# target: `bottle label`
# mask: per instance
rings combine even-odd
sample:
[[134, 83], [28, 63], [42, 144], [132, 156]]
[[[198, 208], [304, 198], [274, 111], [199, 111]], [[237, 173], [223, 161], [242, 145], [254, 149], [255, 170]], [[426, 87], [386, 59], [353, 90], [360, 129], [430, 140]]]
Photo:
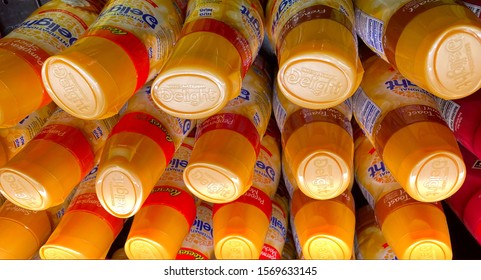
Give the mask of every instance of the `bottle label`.
[[151, 206], [156, 205], [164, 205], [170, 207], [174, 209], [183, 215], [188, 223], [192, 224], [196, 216], [196, 206], [195, 201], [191, 194], [179, 188], [171, 186], [155, 186], [151, 192], [142, 206], [142, 208]]
[[470, 9], [479, 19], [481, 15], [481, 6], [476, 4], [480, 4], [479, 1], [471, 1], [476, 3], [471, 3], [468, 1], [463, 1], [464, 5]]
[[279, 90], [278, 92], [276, 85], [274, 88], [273, 102], [272, 100], [273, 106], [273, 112], [278, 128], [282, 131], [287, 118], [287, 109], [284, 107], [279, 98]]
[[157, 143], [159, 147], [161, 147], [164, 152], [165, 157], [167, 165], [172, 158], [174, 154], [175, 150], [175, 146], [172, 138], [169, 134], [167, 129], [160, 120], [154, 117], [149, 114], [141, 112], [132, 112], [124, 115], [113, 129], [109, 137], [124, 132], [131, 132], [140, 134], [148, 137]]
[[356, 7], [356, 31], [359, 37], [363, 40], [365, 44], [373, 50], [380, 54], [384, 55], [383, 39], [382, 35], [384, 30], [384, 22], [376, 18], [370, 16], [366, 13], [360, 9]]
[[276, 202], [272, 200], [272, 213], [270, 221], [270, 225], [265, 238], [265, 243], [262, 249], [261, 254], [259, 259], [270, 259], [277, 260], [281, 259], [281, 253], [285, 243], [287, 235], [287, 216], [282, 207]]
[[289, 177], [287, 172], [292, 172], [285, 169], [290, 168], [287, 164], [283, 162], [282, 165], [282, 171], [283, 179], [287, 192], [289, 193], [289, 197], [292, 198], [295, 190], [298, 188], [294, 186]]
[[210, 32], [215, 33], [223, 37], [231, 43], [237, 50], [241, 58], [242, 64], [241, 75], [244, 77], [261, 47], [264, 38], [263, 15], [263, 11], [257, 0], [240, 0], [218, 1], [195, 0], [189, 2], [187, 14], [181, 37], [196, 32]]
[[244, 194], [234, 201], [228, 203], [222, 204], [214, 204], [213, 211], [213, 215], [222, 208], [227, 205], [235, 203], [242, 203], [251, 205], [261, 210], [265, 215], [266, 219], [269, 219], [271, 217], [272, 209], [272, 205], [270, 197], [266, 194], [260, 190], [255, 187], [250, 187], [248, 191]]
[[107, 39], [113, 42], [123, 49], [129, 56], [134, 64], [137, 72], [137, 80], [136, 91], [147, 81], [151, 79], [157, 74], [167, 58], [170, 54], [182, 28], [183, 17], [181, 7], [177, 4], [185, 1], [157, 0], [138, 1], [136, 0], [115, 0], [109, 2], [100, 14], [97, 20], [87, 32], [85, 36], [99, 36]]
[[196, 250], [187, 248], [183, 248], [181, 247], [178, 252], [176, 256], [176, 260], [208, 260], [209, 258], [200, 252]]
[[359, 121], [364, 129], [363, 129], [368, 135], [372, 135], [375, 126], [381, 114], [381, 109], [369, 98], [360, 86], [355, 93], [353, 97], [353, 103], [355, 104], [354, 111], [357, 121]]
[[260, 149], [260, 136], [256, 128], [252, 122], [246, 117], [242, 115], [230, 113], [219, 113], [208, 118], [200, 124], [197, 128], [196, 139], [198, 139], [204, 134], [210, 131], [221, 129], [225, 129], [233, 131], [239, 133], [245, 137], [250, 142], [256, 153], [256, 157], [259, 153]]
[[454, 101], [452, 100], [445, 100], [438, 97], [434, 97], [437, 102], [439, 106], [440, 112], [446, 122], [446, 123], [453, 132], [457, 131], [460, 125], [459, 114], [461, 113], [460, 110], [461, 106]]
[[268, 244], [264, 244], [259, 258], [261, 260], [280, 260], [282, 256], [276, 248]]
[[402, 188], [400, 188], [387, 193], [380, 198], [377, 202], [375, 208], [375, 213], [378, 224], [381, 228], [384, 222], [388, 215], [403, 207], [416, 204], [431, 205], [437, 208], [441, 211], [444, 211], [440, 202], [428, 203], [418, 201], [409, 196]]

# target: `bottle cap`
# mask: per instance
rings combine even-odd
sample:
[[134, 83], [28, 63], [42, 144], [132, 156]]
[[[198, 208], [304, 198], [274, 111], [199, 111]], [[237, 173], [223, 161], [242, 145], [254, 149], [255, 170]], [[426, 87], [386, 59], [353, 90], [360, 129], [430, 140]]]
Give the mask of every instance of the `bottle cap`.
[[302, 192], [296, 191], [292, 199], [292, 205], [302, 203], [300, 208], [297, 210], [292, 209], [294, 216], [294, 221], [296, 230], [302, 249], [303, 256], [307, 259], [343, 259], [347, 260], [351, 259], [355, 228], [355, 216], [353, 210], [347, 205], [340, 201], [335, 199], [327, 200], [317, 200], [302, 198]]
[[288, 138], [284, 150], [286, 156], [286, 160], [290, 162], [292, 172], [295, 176], [298, 187], [308, 196], [314, 199], [328, 199], [333, 198], [341, 194], [350, 186], [352, 181], [353, 159], [354, 147], [352, 138], [349, 133], [339, 126], [331, 123], [321, 122], [314, 122], [299, 128]]
[[0, 188], [5, 197], [17, 205], [23, 208], [36, 211], [43, 210], [61, 204], [81, 179], [80, 168], [78, 160], [73, 156], [71, 152], [64, 147], [52, 141], [34, 139], [27, 144], [24, 148], [5, 165], [0, 168]]
[[8, 51], [0, 49], [0, 127], [11, 127], [16, 125], [25, 117], [41, 106], [44, 98], [50, 99], [44, 91], [41, 78], [38, 72], [33, 69], [32, 66], [23, 59]]
[[[45, 211], [34, 212], [29, 210], [21, 209], [18, 207], [7, 201], [3, 205], [0, 211], [0, 259], [28, 259], [32, 258], [39, 248], [47, 239], [51, 232], [51, 228], [50, 223]], [[17, 209], [12, 211], [12, 207]], [[26, 211], [29, 213], [22, 213]]]
[[177, 253], [185, 237], [190, 230], [190, 226], [183, 214], [171, 207], [164, 205], [150, 205], [142, 207], [135, 216], [126, 242], [124, 248], [129, 259], [175, 259]]
[[472, 94], [481, 87], [481, 64], [475, 63], [481, 59], [481, 24], [476, 16], [462, 4], [455, 5], [442, 5], [428, 9], [414, 17], [405, 27], [400, 35], [395, 48], [395, 64], [398, 70], [409, 79], [421, 87], [438, 96], [445, 99], [458, 99]]
[[39, 252], [41, 259], [105, 259], [109, 249], [115, 238], [111, 227], [103, 218], [96, 214], [90, 212], [79, 210], [75, 210], [66, 213], [57, 227], [44, 245], [40, 248]]
[[194, 195], [205, 201], [213, 203], [225, 203], [233, 201], [239, 197], [247, 191], [252, 183], [254, 168], [256, 161], [256, 154], [254, 149], [248, 139], [243, 135], [239, 133], [223, 129], [207, 131], [196, 140], [189, 162], [183, 173], [185, 184]]
[[445, 216], [441, 208], [425, 203], [417, 203], [402, 207], [394, 211], [388, 215], [382, 224], [381, 228], [385, 238], [399, 259], [452, 259], [452, 254], [449, 231]]
[[162, 110], [175, 117], [190, 119], [199, 119], [213, 115], [224, 107], [228, 101], [236, 97], [240, 92], [242, 80], [240, 71], [241, 67], [241, 59], [237, 50], [228, 40], [221, 36], [210, 32], [195, 32], [180, 38], [168, 61], [154, 81], [152, 87], [152, 96], [154, 101]]
[[279, 53], [279, 69], [277, 77], [280, 90], [290, 101], [302, 107], [313, 109], [322, 109], [338, 105], [351, 96], [359, 86], [363, 75], [362, 65], [357, 55], [357, 47], [352, 33], [340, 23], [332, 20], [318, 19], [301, 23], [287, 34], [282, 46], [283, 51]]
[[454, 194], [462, 185], [466, 176], [466, 168], [456, 140], [452, 133], [446, 125], [435, 122], [417, 122], [404, 127], [400, 129], [390, 137], [385, 146], [382, 153], [383, 160], [392, 174], [410, 196], [417, 200], [425, 202], [433, 202], [442, 200]]
[[474, 194], [471, 198], [467, 203], [464, 211], [464, 215], [462, 220], [466, 227], [477, 241], [477, 242], [481, 244], [481, 190]]
[[115, 115], [129, 98], [136, 91], [137, 72], [131, 59], [124, 49], [112, 41], [96, 36], [87, 36], [79, 40], [73, 45], [60, 53], [50, 57], [45, 62], [42, 69], [42, 78], [47, 92], [56, 104], [71, 115], [83, 119], [103, 119]]
[[238, 203], [234, 202], [226, 205], [222, 205], [221, 208], [214, 212], [213, 218], [215, 255], [217, 259], [259, 259], [268, 229], [270, 220], [266, 218], [265, 214], [257, 207], [243, 203]]
[[150, 193], [155, 184], [162, 174], [166, 166], [166, 161], [164, 153], [157, 143], [150, 138], [142, 134], [124, 131], [110, 136], [103, 149], [99, 165], [98, 174], [96, 178], [96, 192], [103, 207], [112, 215], [121, 218], [127, 218], [136, 214]]

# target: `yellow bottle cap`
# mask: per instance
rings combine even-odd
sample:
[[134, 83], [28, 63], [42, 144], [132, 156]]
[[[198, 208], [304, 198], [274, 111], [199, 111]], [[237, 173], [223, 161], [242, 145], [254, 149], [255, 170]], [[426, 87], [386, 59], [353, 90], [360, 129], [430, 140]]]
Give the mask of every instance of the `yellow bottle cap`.
[[363, 74], [362, 66], [357, 54], [357, 47], [352, 33], [340, 23], [329, 19], [318, 19], [301, 23], [287, 34], [281, 48], [284, 51], [278, 52], [279, 68], [277, 78], [280, 90], [290, 101], [302, 107], [313, 109], [322, 109], [338, 105], [351, 96], [360, 84]]
[[353, 179], [352, 177], [354, 148], [353, 140], [349, 133], [339, 126], [331, 123], [321, 122], [315, 122], [303, 126], [296, 130], [288, 139], [284, 148], [286, 159], [290, 164], [292, 172], [295, 176], [299, 188], [308, 196], [314, 199], [331, 199], [343, 193], [350, 185]]
[[387, 241], [392, 248], [399, 259], [452, 259], [452, 252], [448, 227], [443, 211], [439, 208], [435, 206], [423, 203], [418, 203], [405, 206], [394, 211], [386, 217], [382, 225], [382, 231]]
[[50, 224], [48, 217], [45, 211], [33, 212], [35, 211], [26, 210], [12, 204], [12, 203], [7, 200], [0, 209], [0, 259], [30, 259], [38, 250], [42, 244], [46, 241], [52, 230]]
[[129, 259], [175, 259], [177, 253], [180, 248], [185, 237], [190, 230], [190, 226], [183, 214], [171, 207], [164, 205], [151, 205], [142, 207], [135, 216], [126, 242], [124, 248]]
[[349, 195], [351, 207], [341, 201], [346, 199], [345, 193], [331, 200], [314, 200], [304, 195], [299, 190], [294, 193], [292, 200], [295, 228], [301, 245], [303, 256], [307, 259], [343, 259], [347, 260], [351, 259], [355, 228], [355, 219], [353, 206], [353, 198]]
[[157, 143], [147, 136], [138, 133], [128, 132], [121, 132], [111, 136], [107, 141], [103, 149], [99, 165], [99, 170], [96, 179], [96, 192], [103, 207], [111, 214], [120, 218], [127, 218], [134, 215], [140, 208], [164, 170], [166, 166], [166, 161], [164, 153]]
[[259, 259], [268, 229], [270, 220], [266, 216], [261, 209], [249, 204], [236, 202], [226, 205], [215, 205], [220, 208], [215, 210], [213, 215], [214, 239], [214, 246], [216, 259]]
[[11, 52], [0, 49], [0, 127], [11, 127], [16, 125], [25, 117], [41, 106], [45, 96], [41, 78], [39, 74], [33, 69], [31, 65]]
[[40, 248], [39, 252], [41, 259], [105, 259], [109, 249], [115, 238], [112, 229], [108, 223], [100, 216], [90, 212], [79, 210], [77, 211], [70, 211], [66, 213], [57, 227], [44, 245]]
[[42, 67], [42, 79], [49, 95], [57, 105], [70, 114], [81, 119], [103, 119], [117, 114], [129, 97], [133, 95], [136, 89], [137, 73], [131, 58], [119, 45], [109, 40], [96, 36], [89, 36], [79, 40], [73, 45], [62, 52], [47, 59]]
[[418, 122], [406, 126], [400, 129], [390, 137], [385, 146], [382, 153], [383, 160], [392, 174], [410, 196], [419, 201], [428, 202], [440, 201], [454, 194], [462, 185], [466, 176], [466, 168], [456, 140], [452, 133], [446, 125], [435, 122]]
[[[481, 87], [481, 64], [477, 63], [481, 58], [481, 24], [476, 16], [462, 4], [455, 5], [442, 5], [431, 8], [415, 16], [405, 27], [399, 36], [399, 40], [395, 47], [395, 64], [399, 71], [412, 81], [435, 95], [445, 99], [458, 99], [472, 94]], [[392, 32], [399, 32], [397, 29]]]
[[15, 156], [5, 165], [0, 168], [0, 188], [5, 197], [19, 206], [28, 209], [36, 211], [43, 210], [61, 204], [67, 197], [71, 191], [81, 180], [80, 168], [78, 160], [73, 156], [71, 152], [64, 147], [52, 141], [40, 140], [32, 140]]
[[189, 162], [183, 173], [184, 181], [186, 185], [193, 194], [203, 200], [213, 203], [225, 203], [233, 201], [239, 197], [247, 191], [252, 183], [254, 168], [256, 161], [256, 152], [247, 138], [239, 133], [228, 130], [219, 129], [208, 131], [196, 140]]
[[172, 55], [154, 81], [152, 87], [152, 96], [155, 103], [163, 110], [173, 116], [190, 119], [199, 119], [213, 115], [224, 107], [228, 101], [234, 98], [239, 94], [241, 87], [241, 59], [237, 50], [228, 40], [221, 36], [210, 32], [197, 32], [181, 37], [177, 43]]

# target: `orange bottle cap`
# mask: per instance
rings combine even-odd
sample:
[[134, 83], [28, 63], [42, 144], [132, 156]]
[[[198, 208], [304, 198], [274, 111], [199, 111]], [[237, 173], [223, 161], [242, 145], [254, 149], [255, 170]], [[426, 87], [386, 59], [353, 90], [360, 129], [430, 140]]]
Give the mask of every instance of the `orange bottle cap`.
[[83, 119], [103, 119], [117, 114], [120, 109], [136, 89], [136, 80], [137, 74], [134, 65], [129, 56], [120, 46], [109, 40], [96, 36], [89, 36], [81, 39], [73, 45], [62, 52], [47, 59], [42, 67], [42, 78], [47, 92], [56, 104], [71, 115]]
[[155, 103], [163, 110], [173, 116], [189, 119], [199, 119], [213, 115], [224, 107], [228, 101], [236, 97], [241, 90], [241, 59], [237, 50], [228, 40], [221, 36], [210, 32], [196, 32], [180, 38], [169, 60], [154, 81], [152, 87], [152, 96]]
[[90, 212], [79, 210], [67, 212], [61, 220], [57, 227], [51, 235], [45, 244], [41, 247], [39, 252], [41, 259], [103, 259], [107, 256], [108, 251], [116, 236], [113, 233], [112, 229], [108, 223], [100, 216]]
[[417, 200], [427, 202], [440, 201], [454, 194], [462, 185], [466, 176], [466, 168], [456, 140], [447, 126], [438, 123], [426, 122], [417, 122], [404, 127], [399, 130], [389, 138], [383, 150], [382, 158], [388, 168], [396, 179], [411, 197]]
[[213, 203], [224, 203], [233, 201], [239, 197], [248, 190], [251, 185], [256, 161], [256, 152], [247, 138], [239, 133], [222, 129], [208, 131], [196, 140], [189, 162], [183, 173], [184, 181], [191, 192], [196, 196], [205, 201]]
[[166, 160], [163, 151], [159, 145], [147, 136], [138, 133], [126, 132], [121, 132], [110, 136], [104, 147], [100, 161], [98, 174], [96, 178], [96, 192], [102, 205], [109, 213], [120, 218], [127, 218], [134, 215], [140, 208], [164, 170], [166, 166]]
[[349, 133], [339, 126], [331, 123], [319, 122], [315, 122], [303, 126], [298, 129], [289, 137], [284, 148], [284, 152], [286, 156], [286, 160], [290, 162], [292, 172], [295, 176], [297, 182], [297, 186], [308, 196], [314, 199], [331, 199], [343, 193], [351, 184], [353, 180], [352, 176], [354, 148], [353, 140]]
[[363, 74], [363, 69], [357, 54], [357, 47], [352, 33], [340, 23], [332, 20], [318, 19], [301, 23], [290, 31], [286, 36], [282, 46], [283, 51], [279, 52], [279, 69], [277, 77], [280, 91], [292, 102], [302, 107], [313, 109], [321, 109], [335, 106], [341, 103], [352, 95], [360, 84]]
[[142, 207], [135, 216], [124, 248], [129, 259], [175, 259], [177, 253], [185, 237], [190, 230], [190, 226], [183, 214], [171, 207], [164, 205], [151, 205]]

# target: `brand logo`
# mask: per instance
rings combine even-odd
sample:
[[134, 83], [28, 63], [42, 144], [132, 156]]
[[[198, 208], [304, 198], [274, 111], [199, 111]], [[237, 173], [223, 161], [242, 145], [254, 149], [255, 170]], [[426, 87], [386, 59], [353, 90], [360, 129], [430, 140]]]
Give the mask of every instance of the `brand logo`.
[[273, 228], [280, 233], [283, 237], [284, 239], [286, 236], [286, 228], [283, 221], [278, 219], [273, 215], [271, 217], [271, 228]]
[[250, 99], [250, 92], [248, 90], [242, 89], [241, 90], [240, 94], [236, 97], [242, 99], [249, 101]]
[[287, 83], [305, 88], [312, 90], [312, 93], [317, 96], [336, 95], [340, 95], [344, 84], [337, 80], [336, 76], [306, 68], [298, 69], [294, 67], [291, 67], [287, 74]]
[[10, 189], [9, 193], [14, 195], [12, 196], [16, 199], [20, 200], [22, 204], [33, 207], [37, 207], [38, 203], [34, 195], [30, 194], [30, 189], [25, 183], [20, 180], [15, 176], [8, 174], [4, 174], [1, 181], [4, 189]]
[[78, 38], [73, 35], [69, 30], [61, 26], [52, 19], [50, 18], [40, 18], [42, 19], [27, 20], [20, 24], [19, 28], [34, 28], [38, 29], [40, 26], [40, 29], [49, 33], [62, 42], [62, 44], [68, 47], [74, 43]]
[[74, 78], [69, 72], [63, 65], [55, 64], [52, 68], [53, 73], [54, 77], [58, 79], [58, 83], [63, 90], [62, 94], [65, 99], [70, 103], [80, 112], [90, 112], [91, 109], [87, 102], [85, 94], [82, 91], [80, 87]]
[[[197, 218], [194, 220], [193, 227], [198, 233], [206, 232], [208, 233], [208, 237], [212, 239], [213, 235], [213, 228], [211, 224]], [[203, 235], [205, 235], [204, 233]]]
[[432, 195], [436, 195], [445, 188], [448, 181], [449, 169], [449, 165], [447, 161], [442, 159], [440, 160], [434, 160], [431, 164], [431, 169], [429, 175], [423, 185], [425, 192], [426, 196]]
[[276, 174], [275, 169], [261, 161], [256, 161], [256, 167], [261, 170], [257, 170], [259, 173], [265, 177], [267, 177], [272, 181], [276, 180], [275, 179]]
[[120, 208], [124, 208], [126, 206], [127, 202], [126, 197], [129, 193], [129, 188], [125, 187], [125, 186], [130, 183], [126, 181], [128, 180], [125, 176], [116, 174], [115, 176], [109, 178], [108, 184], [110, 192], [111, 198], [112, 207]]
[[166, 102], [176, 102], [185, 104], [186, 103], [192, 106], [196, 106], [207, 103], [215, 103], [218, 98], [216, 91], [210, 88], [206, 88], [205, 85], [198, 85], [191, 84], [187, 85], [172, 85], [168, 87], [164, 87], [160, 88], [160, 92], [158, 96], [161, 101]]
[[177, 158], [173, 158], [170, 162], [169, 164], [171, 168], [177, 168], [177, 169], [181, 167], [181, 168], [185, 168], [188, 164], [188, 161], [186, 160], [182, 160]]
[[216, 194], [220, 196], [221, 197], [228, 197], [232, 195], [230, 190], [223, 184], [218, 182], [211, 176], [202, 171], [196, 170], [192, 172], [191, 171], [192, 176], [191, 178], [196, 181], [196, 185], [200, 186], [206, 189], [208, 193], [212, 194]]
[[240, 11], [241, 13], [254, 31], [259, 42], [260, 41], [263, 39], [262, 36], [262, 26], [259, 22], [258, 18], [253, 14], [249, 8], [243, 5], [242, 4]]
[[385, 165], [383, 161], [382, 161], [378, 163], [380, 164], [374, 164], [370, 167], [368, 169], [369, 175], [372, 179], [373, 178], [375, 177], [377, 172], [382, 172], [382, 174], [387, 171]]
[[468, 87], [472, 84], [472, 75], [473, 61], [471, 48], [469, 43], [464, 43], [464, 36], [457, 36], [448, 40], [445, 48], [449, 54], [448, 55], [448, 67], [449, 71], [447, 73], [447, 78], [454, 80], [456, 89], [462, 89]]
[[100, 16], [101, 17], [109, 13], [113, 13], [134, 17], [141, 18], [143, 22], [147, 24], [150, 28], [155, 29], [159, 22], [158, 21], [153, 15], [146, 13], [139, 9], [130, 7], [121, 4], [119, 5], [115, 5], [101, 13]]
[[183, 135], [185, 135], [189, 132], [190, 132], [192, 127], [192, 123], [191, 120], [184, 120], [183, 124], [181, 124], [182, 122], [182, 121], [179, 117], [178, 120], [179, 121], [182, 127], [182, 131]]
[[317, 159], [314, 161], [315, 173], [315, 177], [313, 181], [312, 182], [313, 185], [317, 187], [319, 193], [320, 192], [327, 191], [333, 187], [334, 186], [333, 182], [334, 182], [331, 163], [330, 165], [328, 160], [324, 158], [325, 159]]
[[274, 18], [272, 26], [272, 31], [274, 34], [274, 31], [277, 26], [278, 22], [285, 11], [295, 3], [299, 1], [300, 0], [282, 0], [279, 5], [275, 15]]

